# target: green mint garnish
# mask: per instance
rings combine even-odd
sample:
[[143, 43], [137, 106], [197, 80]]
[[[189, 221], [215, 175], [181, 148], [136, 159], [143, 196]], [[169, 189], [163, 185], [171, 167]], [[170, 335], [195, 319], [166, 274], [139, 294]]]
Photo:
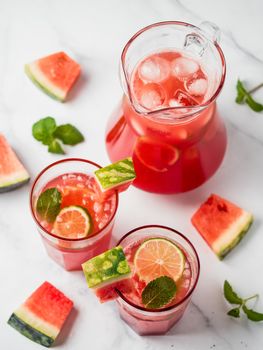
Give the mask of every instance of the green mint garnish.
[[246, 103], [252, 110], [256, 112], [260, 112], [263, 111], [263, 105], [257, 102], [252, 98], [251, 94], [256, 91], [262, 87], [263, 87], [263, 83], [257, 86], [251, 90], [249, 91], [244, 87], [243, 83], [239, 80], [237, 81], [236, 90], [237, 90], [236, 103], [241, 104], [242, 104]]
[[224, 284], [224, 295], [228, 302], [232, 304], [242, 304], [242, 298], [241, 298], [236, 294], [231, 286], [228, 281], [225, 281]]
[[263, 314], [261, 313], [259, 313], [251, 309], [248, 309], [245, 304], [244, 306], [243, 304], [242, 308], [244, 312], [247, 316], [248, 319], [255, 322], [263, 321]]
[[45, 220], [49, 222], [54, 222], [61, 208], [61, 193], [55, 188], [49, 188], [40, 194], [37, 201], [36, 210], [43, 220]]
[[240, 316], [240, 310], [242, 309], [243, 311], [246, 315], [249, 320], [257, 322], [262, 321], [263, 321], [263, 313], [259, 313], [255, 311], [252, 309], [247, 308], [246, 303], [250, 300], [258, 297], [258, 294], [252, 296], [244, 299], [237, 295], [237, 294], [233, 289], [227, 280], [224, 283], [224, 295], [227, 301], [232, 304], [236, 304], [240, 306], [229, 310], [227, 314], [232, 317], [239, 318]]
[[33, 135], [35, 139], [41, 142], [45, 145], [49, 145], [53, 140], [53, 134], [56, 129], [56, 123], [53, 117], [47, 117], [42, 119], [41, 119], [33, 125], [32, 130]]
[[238, 308], [234, 308], [228, 311], [227, 315], [237, 318], [241, 317], [240, 316], [240, 307], [236, 307]]
[[57, 127], [54, 133], [54, 136], [62, 141], [64, 144], [69, 145], [75, 145], [85, 140], [83, 136], [77, 128], [70, 124], [64, 124], [66, 125], [61, 125]]
[[48, 146], [48, 151], [52, 153], [61, 154], [65, 153], [61, 145], [61, 143], [72, 146], [84, 141], [84, 137], [77, 128], [70, 124], [66, 124], [57, 126], [54, 118], [50, 117], [45, 118], [41, 119], [33, 125], [32, 129], [32, 133], [35, 139], [39, 141]]
[[55, 139], [49, 144], [48, 149], [48, 150], [50, 153], [61, 154], [65, 154], [65, 153], [60, 143]]
[[155, 279], [148, 283], [146, 287], [144, 289], [142, 293], [142, 301], [145, 307], [151, 309], [157, 309], [162, 307], [167, 304], [172, 300], [175, 295], [176, 291], [176, 285], [173, 279], [167, 276], [162, 276], [160, 277]]

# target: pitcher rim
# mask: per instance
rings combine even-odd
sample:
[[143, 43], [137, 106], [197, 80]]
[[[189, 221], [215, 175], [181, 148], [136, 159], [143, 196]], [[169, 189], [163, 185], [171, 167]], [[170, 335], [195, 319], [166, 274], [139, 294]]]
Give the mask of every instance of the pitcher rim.
[[[128, 41], [124, 47], [121, 54], [121, 69], [122, 69], [127, 87], [127, 93], [129, 100], [136, 112], [141, 115], [148, 115], [150, 116], [158, 113], [167, 111], [185, 109], [185, 106], [167, 107], [162, 108], [157, 110], [149, 111], [140, 111], [135, 107], [133, 102], [131, 89], [125, 67], [125, 61], [127, 52], [130, 46], [134, 40], [146, 31], [155, 27], [161, 26], [172, 25], [179, 25], [192, 28], [196, 30], [201, 32], [202, 35], [215, 46], [219, 54], [221, 60], [222, 66], [222, 72], [220, 81], [216, 90], [212, 96], [208, 100], [203, 103], [196, 105], [190, 106], [186, 108], [194, 111], [196, 109], [201, 110], [207, 108], [218, 96], [224, 84], [225, 79], [226, 75], [226, 62], [225, 57], [221, 48], [217, 41], [214, 41], [204, 34], [203, 33], [204, 31], [199, 27], [194, 25], [187, 22], [179, 21], [160, 21], [162, 22], [157, 22], [144, 27], [135, 33]], [[182, 119], [182, 117], [178, 117], [180, 118], [175, 119]], [[188, 115], [184, 117], [188, 117]]]

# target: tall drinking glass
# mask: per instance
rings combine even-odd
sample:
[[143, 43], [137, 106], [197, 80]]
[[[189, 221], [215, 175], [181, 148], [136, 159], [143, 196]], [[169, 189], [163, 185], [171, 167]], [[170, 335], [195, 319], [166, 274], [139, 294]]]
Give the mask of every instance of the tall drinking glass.
[[[187, 306], [191, 299], [192, 294], [198, 282], [200, 267], [199, 259], [195, 249], [189, 240], [179, 232], [169, 227], [157, 225], [150, 225], [136, 228], [122, 237], [118, 244], [122, 246], [128, 259], [129, 263], [133, 266], [133, 260], [138, 248], [138, 243], [142, 242], [148, 239], [161, 238], [168, 240], [178, 246], [183, 252], [185, 256], [185, 267], [177, 293], [181, 293], [176, 297], [175, 301], [160, 309], [151, 310], [144, 307], [138, 298], [137, 292], [132, 293], [129, 291], [126, 293], [117, 290], [118, 294], [117, 303], [121, 318], [135, 331], [140, 335], [159, 334], [165, 334], [183, 315]], [[134, 276], [134, 283], [138, 283]]]
[[[101, 167], [98, 164], [84, 159], [72, 158], [62, 160], [51, 164], [41, 171], [36, 178], [32, 187], [30, 198], [30, 203], [32, 215], [37, 227], [48, 255], [57, 263], [67, 270], [80, 270], [82, 263], [108, 249], [110, 242], [115, 215], [118, 207], [118, 194], [116, 190], [108, 197], [103, 196], [94, 180], [93, 172]], [[79, 238], [70, 238], [59, 236], [52, 225], [41, 219], [37, 212], [36, 207], [37, 200], [42, 192], [49, 188], [56, 188], [62, 193], [62, 208], [73, 206], [80, 206], [85, 210], [89, 212], [92, 222], [93, 231], [85, 237]]]

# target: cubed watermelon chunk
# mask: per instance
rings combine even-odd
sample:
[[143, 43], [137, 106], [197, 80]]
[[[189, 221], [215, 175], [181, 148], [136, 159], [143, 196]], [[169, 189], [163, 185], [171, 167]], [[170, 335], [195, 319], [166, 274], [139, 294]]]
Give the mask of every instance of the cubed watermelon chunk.
[[4, 135], [0, 134], [0, 193], [3, 192], [9, 191], [21, 186], [29, 181], [29, 175], [27, 171], [18, 158], [8, 143]]
[[121, 289], [125, 287], [124, 281], [130, 278], [131, 270], [127, 261], [124, 253], [122, 247], [118, 246], [99, 255], [89, 260], [82, 264], [83, 271], [89, 288], [91, 288], [99, 299], [101, 303], [107, 301], [117, 298], [117, 294], [115, 289], [119, 287]]
[[114, 189], [114, 190], [118, 190], [119, 193], [127, 189], [136, 177], [136, 174], [134, 168], [133, 162], [131, 157], [129, 157], [107, 166], [99, 169], [94, 172], [96, 180], [102, 192], [110, 191]]
[[253, 217], [252, 214], [244, 210], [233, 203], [213, 193], [199, 208], [191, 218], [192, 223], [218, 257], [222, 259], [236, 246], [245, 235], [253, 221]]
[[25, 65], [25, 71], [29, 78], [41, 89], [47, 94], [53, 98], [63, 102], [65, 101], [67, 97], [69, 92], [74, 84], [78, 78], [80, 74], [80, 68], [79, 64], [69, 57], [65, 52], [59, 52], [39, 59], [31, 63]]
[[11, 316], [8, 321], [9, 326], [10, 325], [23, 335], [31, 340], [44, 346], [49, 347], [53, 344], [70, 312], [73, 306], [73, 302], [51, 284], [48, 282], [44, 282]]

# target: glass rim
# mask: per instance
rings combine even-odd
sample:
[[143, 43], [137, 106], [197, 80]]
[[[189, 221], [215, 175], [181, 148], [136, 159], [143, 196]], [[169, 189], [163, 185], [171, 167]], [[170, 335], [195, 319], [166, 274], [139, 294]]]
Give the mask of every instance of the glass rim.
[[[226, 74], [226, 62], [225, 57], [221, 48], [217, 41], [213, 41], [203, 34], [204, 31], [199, 27], [184, 21], [160, 21], [162, 22], [157, 22], [144, 27], [135, 33], [128, 41], [124, 47], [121, 54], [121, 65], [124, 75], [127, 87], [128, 98], [136, 112], [143, 115], [147, 116], [151, 116], [158, 113], [170, 111], [174, 110], [179, 111], [186, 106], [168, 107], [164, 107], [164, 108], [147, 112], [138, 111], [135, 107], [133, 103], [133, 99], [128, 77], [126, 73], [125, 65], [126, 55], [129, 48], [133, 41], [142, 34], [146, 31], [156, 27], [164, 26], [169, 25], [175, 25], [180, 26], [189, 27], [201, 32], [201, 34], [215, 46], [219, 54], [221, 60], [222, 66], [222, 72], [220, 81], [216, 90], [212, 96], [206, 101], [198, 105], [191, 106], [187, 106], [187, 109], [195, 111], [196, 110], [207, 108], [218, 96], [223, 86], [225, 80]], [[176, 117], [172, 119], [176, 119], [183, 119], [189, 117], [188, 115], [183, 117]]]
[[58, 236], [50, 232], [41, 225], [39, 221], [38, 221], [34, 211], [33, 204], [33, 193], [36, 185], [38, 181], [47, 171], [55, 166], [59, 165], [59, 164], [73, 161], [77, 162], [81, 162], [92, 165], [98, 168], [98, 169], [102, 168], [100, 165], [92, 161], [86, 159], [80, 158], [65, 158], [67, 159], [62, 159], [55, 162], [51, 163], [39, 172], [34, 181], [30, 191], [30, 203], [31, 215], [32, 215], [35, 222], [47, 235], [62, 241], [73, 242], [78, 242], [87, 240], [92, 239], [95, 237], [108, 227], [112, 222], [115, 217], [118, 208], [119, 200], [118, 190], [113, 191], [115, 192], [116, 202], [114, 211], [111, 218], [103, 228], [98, 230], [96, 233], [89, 236], [84, 237], [75, 239], [66, 238]]
[[121, 242], [126, 238], [135, 232], [143, 229], [152, 228], [159, 228], [167, 230], [177, 234], [178, 235], [189, 244], [194, 253], [197, 263], [197, 275], [196, 277], [193, 285], [186, 294], [182, 300], [181, 300], [177, 303], [167, 307], [159, 309], [148, 309], [141, 306], [137, 305], [126, 298], [117, 288], [115, 289], [119, 297], [125, 301], [128, 304], [138, 310], [143, 311], [149, 313], [161, 313], [167, 311], [169, 311], [179, 306], [184, 303], [184, 301], [188, 299], [192, 294], [195, 289], [199, 279], [200, 273], [200, 262], [199, 257], [195, 248], [188, 238], [178, 231], [170, 227], [162, 225], [154, 224], [152, 225], [147, 225], [141, 226], [131, 230], [127, 233], [120, 239], [116, 245], [116, 246], [121, 245]]

